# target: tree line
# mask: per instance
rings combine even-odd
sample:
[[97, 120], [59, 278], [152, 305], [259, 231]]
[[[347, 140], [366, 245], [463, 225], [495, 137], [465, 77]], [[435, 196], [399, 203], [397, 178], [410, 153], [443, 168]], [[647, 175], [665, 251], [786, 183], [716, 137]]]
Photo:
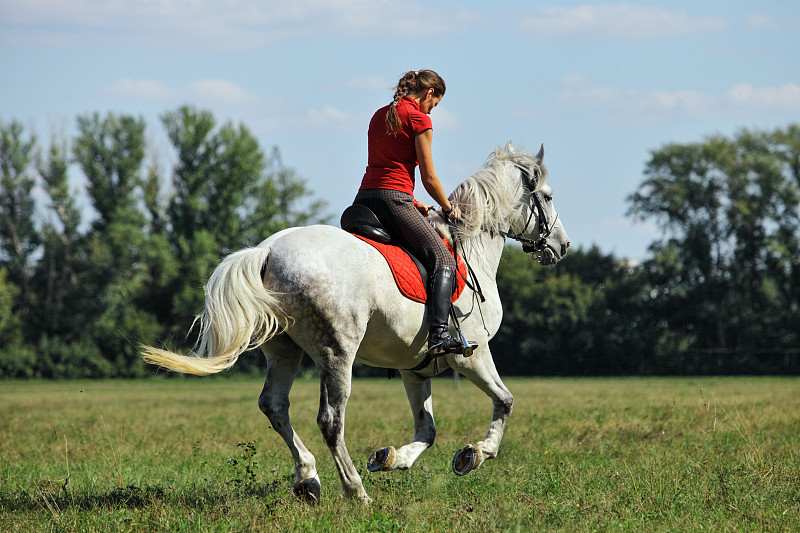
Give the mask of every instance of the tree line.
[[[174, 157], [169, 169], [156, 159], [148, 160], [144, 120], [132, 116], [88, 114], [78, 117], [75, 138], [51, 140], [47, 149], [18, 122], [0, 123], [0, 378], [136, 377], [150, 374], [136, 353], [139, 341], [185, 348], [193, 316], [203, 308], [202, 284], [222, 256], [286, 227], [326, 221], [325, 207], [292, 169], [283, 166], [276, 147], [268, 155], [244, 125], [218, 124], [211, 112], [183, 106], [160, 117]], [[558, 265], [542, 269], [516, 246], [507, 247], [497, 276], [504, 307], [504, 323], [491, 345], [499, 371], [509, 375], [602, 375], [799, 373], [800, 361], [800, 126], [794, 124], [772, 131], [741, 131], [731, 137], [715, 136], [693, 144], [669, 144], [651, 152], [640, 186], [627, 197], [631, 219], [657, 222], [660, 229], [643, 260], [635, 264], [596, 247], [573, 250]], [[262, 372], [263, 357], [241, 357], [237, 372]], [[86, 191], [79, 195], [69, 179], [76, 168]], [[374, 376], [375, 372], [359, 366], [357, 374]]]
[[[272, 233], [290, 226], [327, 220], [324, 201], [316, 200], [293, 169], [283, 167], [275, 150], [268, 157], [245, 125], [218, 124], [211, 112], [183, 106], [160, 117], [175, 159], [166, 173], [158, 159], [147, 160], [146, 124], [142, 118], [115, 114], [88, 114], [77, 117], [77, 133], [73, 139], [53, 139], [45, 153], [34, 135], [27, 132], [18, 121], [0, 124], [0, 377], [129, 377], [149, 374], [137, 353], [138, 342], [166, 342], [182, 346], [194, 316], [203, 306], [202, 284], [222, 255], [259, 242]], [[74, 164], [85, 184], [85, 194], [79, 195], [70, 182], [70, 169]]]
[[636, 221], [654, 221], [661, 230], [649, 247], [648, 255], [639, 265], [604, 253], [596, 247], [571, 251], [554, 269], [539, 269], [518, 250], [509, 250], [497, 276], [505, 311], [503, 327], [492, 343], [498, 368], [505, 373], [548, 375], [759, 374], [800, 374], [800, 124], [770, 131], [742, 130], [732, 137], [714, 136], [692, 144], [668, 144], [651, 152], [640, 186], [628, 196], [629, 216]]

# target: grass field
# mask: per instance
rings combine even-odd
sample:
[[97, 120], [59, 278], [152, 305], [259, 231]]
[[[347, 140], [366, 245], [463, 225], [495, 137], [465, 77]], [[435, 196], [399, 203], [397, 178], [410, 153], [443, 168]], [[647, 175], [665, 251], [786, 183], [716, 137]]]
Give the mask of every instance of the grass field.
[[374, 504], [367, 506], [341, 499], [339, 481], [316, 425], [317, 381], [297, 381], [292, 392], [293, 426], [316, 456], [323, 486], [323, 500], [317, 507], [299, 502], [291, 494], [291, 456], [256, 405], [261, 383], [250, 379], [193, 379], [41, 383], [0, 381], [0, 531], [599, 531], [800, 531], [800, 380], [793, 378], [589, 379], [508, 379], [507, 384], [515, 396], [515, 407], [498, 457], [461, 479], [450, 472], [451, 455], [465, 444], [479, 440], [487, 429], [491, 408], [489, 399], [463, 378], [457, 389], [448, 378], [434, 382], [434, 403], [438, 432], [437, 441], [409, 471], [371, 474], [364, 468], [370, 453], [386, 445], [402, 445], [412, 438], [412, 421], [400, 380], [356, 380], [347, 414], [347, 444]]

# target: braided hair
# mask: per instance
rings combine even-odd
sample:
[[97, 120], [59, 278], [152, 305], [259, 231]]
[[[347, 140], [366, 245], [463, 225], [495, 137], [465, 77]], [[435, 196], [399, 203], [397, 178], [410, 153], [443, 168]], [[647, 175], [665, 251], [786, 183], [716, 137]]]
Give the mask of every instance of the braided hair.
[[397, 110], [397, 105], [404, 96], [418, 96], [432, 88], [434, 91], [433, 96], [439, 98], [443, 97], [446, 90], [446, 86], [444, 80], [435, 72], [431, 70], [422, 70], [418, 71], [410, 71], [404, 74], [400, 79], [396, 87], [392, 103], [386, 115], [385, 121], [388, 134], [397, 134], [400, 130], [402, 125]]

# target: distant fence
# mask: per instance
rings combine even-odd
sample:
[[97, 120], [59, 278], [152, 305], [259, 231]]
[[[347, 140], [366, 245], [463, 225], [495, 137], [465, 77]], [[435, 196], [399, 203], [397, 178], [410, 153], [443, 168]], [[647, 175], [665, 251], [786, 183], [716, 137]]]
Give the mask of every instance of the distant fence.
[[506, 375], [557, 376], [617, 376], [724, 375], [800, 375], [800, 349], [790, 350], [764, 350], [760, 351], [724, 350], [702, 350], [663, 354], [616, 354], [612, 357], [592, 354], [571, 354], [567, 355], [543, 354], [531, 354], [524, 365], [510, 361], [496, 360], [499, 373]]
[[796, 350], [762, 351], [707, 350], [688, 352], [674, 355], [674, 361], [682, 363], [678, 365], [670, 364], [669, 357], [660, 357], [663, 366], [660, 373], [677, 374], [712, 375], [800, 375], [800, 349]]

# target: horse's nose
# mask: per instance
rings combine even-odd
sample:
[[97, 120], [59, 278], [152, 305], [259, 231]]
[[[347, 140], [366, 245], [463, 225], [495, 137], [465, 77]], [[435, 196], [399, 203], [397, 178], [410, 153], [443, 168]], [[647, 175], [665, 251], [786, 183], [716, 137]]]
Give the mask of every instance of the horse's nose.
[[566, 244], [562, 244], [561, 249], [561, 256], [563, 257], [566, 253], [568, 248], [570, 247], [571, 243], [568, 241]]

